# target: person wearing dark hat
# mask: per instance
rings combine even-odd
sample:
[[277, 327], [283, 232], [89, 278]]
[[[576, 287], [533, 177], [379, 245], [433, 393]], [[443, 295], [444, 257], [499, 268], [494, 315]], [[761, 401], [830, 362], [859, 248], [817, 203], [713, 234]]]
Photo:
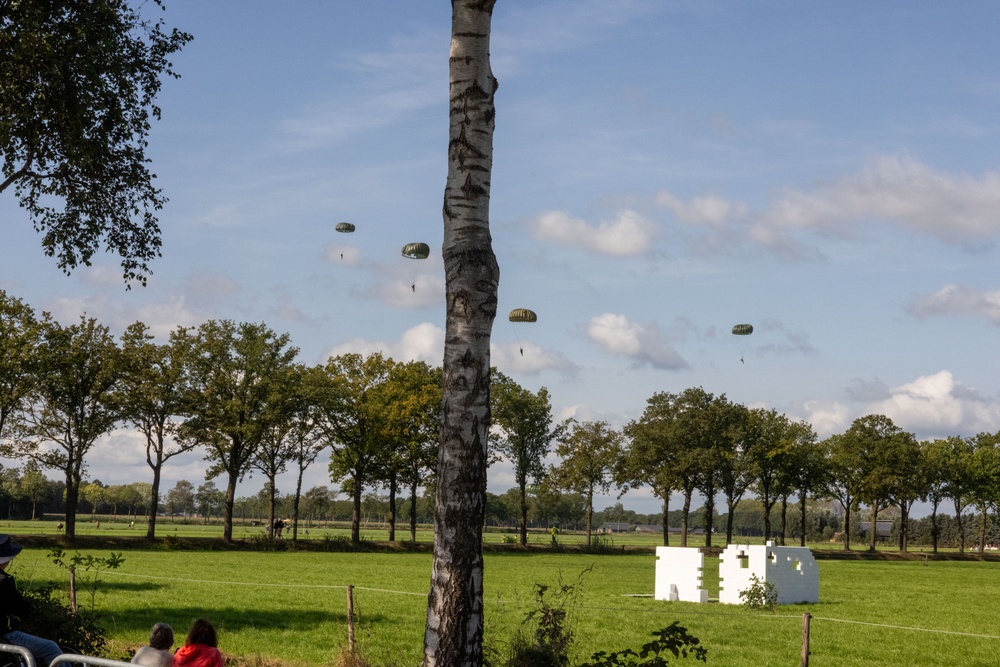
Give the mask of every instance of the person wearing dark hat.
[[16, 543], [6, 534], [0, 534], [0, 633], [2, 642], [24, 648], [31, 652], [37, 664], [45, 666], [50, 664], [55, 658], [63, 653], [60, 647], [52, 641], [17, 630], [23, 619], [31, 613], [31, 604], [17, 589], [14, 577], [6, 571], [14, 557], [22, 550], [22, 546]]

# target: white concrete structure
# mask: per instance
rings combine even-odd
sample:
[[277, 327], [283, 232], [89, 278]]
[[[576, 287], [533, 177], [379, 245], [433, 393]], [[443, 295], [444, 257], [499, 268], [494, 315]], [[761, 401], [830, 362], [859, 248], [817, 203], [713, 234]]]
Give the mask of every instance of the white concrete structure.
[[658, 600], [701, 602], [708, 602], [708, 592], [701, 588], [704, 556], [697, 548], [673, 547], [658, 546], [656, 550], [655, 589], [654, 598]]
[[[771, 583], [775, 589], [778, 605], [818, 601], [819, 585], [818, 566], [810, 550], [804, 547], [779, 547], [768, 541], [766, 545], [729, 545], [721, 554], [719, 567], [720, 585], [719, 602], [731, 604], [743, 604], [739, 593], [752, 586], [752, 577], [756, 576], [759, 581]], [[701, 587], [704, 562], [704, 556], [698, 548], [673, 547], [656, 547], [656, 557], [654, 598], [658, 600], [708, 602], [708, 592]]]
[[752, 586], [752, 577], [756, 576], [759, 581], [772, 584], [777, 595], [777, 604], [788, 604], [818, 601], [819, 587], [818, 566], [810, 550], [805, 547], [775, 546], [772, 541], [764, 545], [730, 545], [721, 553], [720, 568], [720, 587], [719, 602], [741, 605], [740, 592]]

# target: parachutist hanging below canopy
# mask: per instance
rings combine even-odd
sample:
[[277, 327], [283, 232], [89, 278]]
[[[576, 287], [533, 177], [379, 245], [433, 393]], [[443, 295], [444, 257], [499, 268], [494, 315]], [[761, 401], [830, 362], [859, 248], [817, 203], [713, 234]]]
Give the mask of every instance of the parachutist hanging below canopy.
[[[420, 242], [410, 243], [403, 246], [401, 253], [405, 258], [420, 260], [427, 259], [430, 253], [430, 249], [427, 243]], [[411, 286], [411, 291], [415, 293], [415, 279]]]
[[[753, 333], [753, 328], [752, 324], [746, 323], [740, 323], [742, 324], [737, 324], [732, 327], [732, 334], [739, 336], [745, 336], [749, 335]], [[741, 363], [745, 363], [742, 353], [740, 359]]]
[[[537, 316], [535, 312], [531, 310], [522, 308], [517, 308], [509, 312], [508, 320], [513, 323], [533, 323], [537, 322]], [[522, 357], [524, 354], [523, 346], [519, 346], [520, 353]]]

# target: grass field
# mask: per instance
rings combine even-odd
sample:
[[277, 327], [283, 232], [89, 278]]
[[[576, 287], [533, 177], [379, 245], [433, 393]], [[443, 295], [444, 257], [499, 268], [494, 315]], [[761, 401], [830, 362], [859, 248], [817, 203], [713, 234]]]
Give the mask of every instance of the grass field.
[[[486, 554], [486, 638], [489, 645], [500, 647], [534, 606], [533, 584], [578, 584], [570, 610], [570, 625], [576, 637], [572, 658], [578, 662], [600, 649], [638, 648], [655, 630], [677, 619], [709, 649], [709, 665], [738, 666], [799, 665], [803, 612], [812, 613], [811, 665], [993, 665], [1000, 648], [1000, 632], [996, 620], [996, 594], [1000, 587], [1000, 566], [996, 562], [820, 560], [820, 603], [780, 607], [776, 613], [746, 611], [740, 606], [653, 601], [655, 555], [646, 551], [612, 555], [515, 551]], [[115, 657], [124, 657], [145, 640], [154, 621], [169, 621], [181, 637], [192, 619], [204, 616], [218, 625], [223, 653], [299, 665], [329, 665], [346, 639], [346, 585], [354, 585], [358, 646], [375, 665], [416, 665], [420, 662], [431, 558], [427, 553], [175, 551], [162, 548], [128, 549], [121, 569], [102, 574], [95, 603], [112, 635]], [[51, 564], [44, 549], [26, 549], [13, 565], [22, 585], [49, 580], [65, 581], [66, 573]], [[710, 597], [717, 597], [718, 581], [705, 581]], [[718, 571], [710, 558], [705, 572]], [[87, 552], [106, 556], [108, 550]]]

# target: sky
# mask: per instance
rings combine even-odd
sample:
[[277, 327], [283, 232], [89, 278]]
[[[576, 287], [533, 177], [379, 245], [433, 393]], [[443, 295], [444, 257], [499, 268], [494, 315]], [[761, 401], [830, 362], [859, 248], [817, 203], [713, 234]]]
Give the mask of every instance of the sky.
[[[490, 220], [501, 276], [491, 363], [530, 390], [549, 389], [555, 419], [604, 420], [618, 428], [639, 417], [651, 395], [697, 387], [751, 407], [770, 408], [811, 424], [821, 438], [846, 430], [854, 419], [878, 412], [921, 439], [1000, 431], [1000, 376], [994, 356], [1000, 318], [1000, 113], [1000, 52], [994, 44], [1000, 5], [994, 2], [739, 0], [497, 0], [490, 54], [498, 89]], [[215, 319], [260, 322], [290, 335], [303, 364], [322, 364], [331, 354], [381, 352], [399, 361], [442, 362], [444, 316], [441, 208], [447, 167], [449, 2], [305, 0], [280, 5], [259, 0], [167, 0], [165, 18], [195, 37], [172, 61], [181, 78], [165, 80], [148, 148], [157, 182], [170, 201], [160, 213], [164, 244], [147, 286], [125, 291], [116, 257], [102, 253], [91, 267], [63, 276], [9, 193], [0, 196], [0, 288], [66, 323], [93, 316], [117, 333], [139, 319], [164, 340], [170, 330]], [[101, 440], [88, 458], [89, 477], [110, 484], [149, 480], [139, 435], [122, 430]], [[173, 460], [164, 471], [164, 490], [181, 478], [201, 484], [205, 463], [196, 452]], [[642, 488], [621, 498], [626, 508], [655, 513], [660, 505]], [[514, 485], [508, 466], [490, 468], [489, 491], [500, 493]], [[400, 256], [403, 244], [428, 242], [432, 255], [422, 262]], [[536, 324], [512, 324], [505, 315], [516, 307], [537, 312]], [[316, 463], [305, 485], [329, 484], [325, 463]], [[262, 482], [258, 475], [241, 483], [237, 495], [254, 494]], [[732, 336], [736, 323], [752, 323], [752, 336]], [[357, 225], [353, 235], [334, 232], [341, 220]], [[294, 491], [288, 476], [278, 490]]]

